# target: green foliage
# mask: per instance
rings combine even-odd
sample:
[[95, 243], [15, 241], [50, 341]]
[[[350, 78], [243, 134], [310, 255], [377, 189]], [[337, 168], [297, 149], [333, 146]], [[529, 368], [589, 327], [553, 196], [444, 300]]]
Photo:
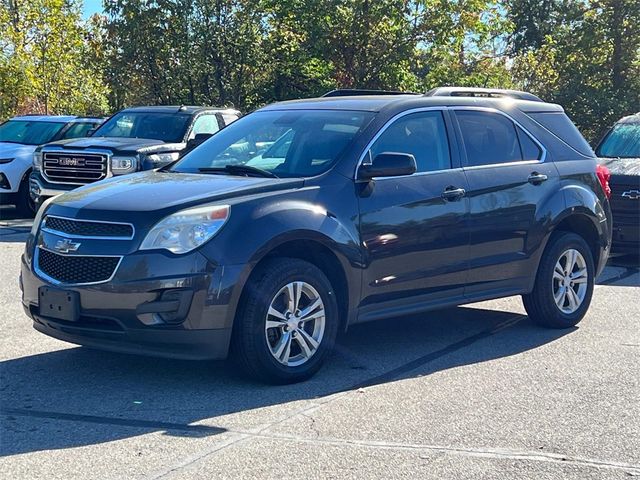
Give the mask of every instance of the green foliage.
[[519, 45], [521, 53], [515, 58], [513, 74], [518, 85], [564, 106], [569, 114], [589, 140], [595, 143], [608, 127], [622, 116], [640, 111], [640, 3], [636, 0], [602, 0], [595, 2], [574, 1], [554, 6], [558, 10], [552, 14], [555, 18], [580, 19], [575, 21], [567, 20], [558, 24], [554, 33], [527, 43], [525, 36]]
[[3, 0], [0, 4], [0, 77], [0, 119], [17, 112], [67, 113], [105, 113], [108, 109], [106, 95], [107, 89], [101, 78], [101, 70], [89, 62], [91, 44], [88, 40], [92, 30], [81, 21], [81, 4], [75, 0]]
[[316, 96], [336, 87], [425, 91], [436, 86], [455, 85], [525, 89], [563, 105], [591, 141], [620, 116], [640, 109], [640, 3], [636, 0], [181, 0], [105, 0], [105, 14], [83, 22], [80, 16], [81, 0], [0, 0], [0, 117], [26, 110], [81, 113], [114, 110], [133, 104], [201, 104], [234, 106], [246, 111], [273, 101]]

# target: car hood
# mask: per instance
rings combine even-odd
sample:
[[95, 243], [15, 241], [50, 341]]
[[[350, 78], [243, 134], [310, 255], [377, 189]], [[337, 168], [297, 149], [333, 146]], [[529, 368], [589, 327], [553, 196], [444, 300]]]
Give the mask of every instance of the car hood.
[[[206, 174], [191, 174], [149, 171], [109, 179], [68, 192], [56, 198], [51, 206], [57, 213], [75, 217], [84, 216], [87, 212], [87, 218], [98, 218], [105, 215], [109, 217], [111, 212], [118, 216], [126, 215], [130, 212], [157, 212], [176, 211], [176, 207], [185, 208], [207, 202], [219, 201], [262, 192], [298, 188], [304, 185], [303, 179], [278, 179]], [[94, 216], [99, 211], [98, 217]]]
[[635, 176], [640, 176], [640, 158], [601, 158], [600, 163], [608, 168], [612, 175]]
[[160, 140], [139, 138], [113, 137], [83, 137], [85, 138], [63, 140], [47, 144], [47, 148], [56, 148], [80, 150], [91, 149], [107, 149], [113, 151], [133, 151], [137, 152], [178, 150], [184, 148], [184, 144], [168, 144]]
[[37, 147], [34, 145], [28, 145], [6, 142], [0, 142], [0, 158], [27, 158], [30, 163], [32, 161], [33, 153]]

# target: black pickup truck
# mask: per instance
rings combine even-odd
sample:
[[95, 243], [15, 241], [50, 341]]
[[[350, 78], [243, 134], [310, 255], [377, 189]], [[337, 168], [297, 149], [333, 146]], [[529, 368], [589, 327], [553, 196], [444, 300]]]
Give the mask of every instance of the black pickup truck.
[[33, 171], [30, 177], [30, 194], [37, 205], [48, 198], [84, 185], [113, 176], [158, 168], [178, 159], [184, 151], [189, 150], [225, 126], [239, 118], [240, 114], [237, 110], [194, 106], [143, 106], [124, 109], [114, 115], [98, 128], [87, 138], [64, 140], [44, 144], [35, 150]]

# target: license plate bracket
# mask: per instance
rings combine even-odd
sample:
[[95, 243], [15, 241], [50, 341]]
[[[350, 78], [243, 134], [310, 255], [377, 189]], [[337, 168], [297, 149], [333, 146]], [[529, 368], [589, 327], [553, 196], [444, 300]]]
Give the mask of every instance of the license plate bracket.
[[80, 312], [80, 307], [79, 294], [73, 291], [56, 289], [44, 286], [39, 288], [39, 312], [41, 316], [74, 322], [79, 320]]

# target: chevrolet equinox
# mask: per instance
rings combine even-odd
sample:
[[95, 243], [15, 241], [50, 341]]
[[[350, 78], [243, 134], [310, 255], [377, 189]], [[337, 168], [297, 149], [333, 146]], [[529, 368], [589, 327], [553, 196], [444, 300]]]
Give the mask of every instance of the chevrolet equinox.
[[526, 92], [441, 87], [424, 95], [333, 91], [324, 97], [273, 104], [235, 121], [174, 163], [156, 170], [97, 182], [48, 200], [38, 212], [21, 262], [22, 304], [39, 332], [70, 342], [115, 351], [194, 359], [225, 358], [229, 353], [253, 376], [273, 384], [300, 381], [315, 374], [332, 349], [338, 331], [352, 324], [520, 294], [531, 320], [548, 327], [567, 328], [578, 324], [590, 305], [595, 279], [607, 260], [612, 231], [606, 169], [598, 167], [595, 154], [561, 108]]

